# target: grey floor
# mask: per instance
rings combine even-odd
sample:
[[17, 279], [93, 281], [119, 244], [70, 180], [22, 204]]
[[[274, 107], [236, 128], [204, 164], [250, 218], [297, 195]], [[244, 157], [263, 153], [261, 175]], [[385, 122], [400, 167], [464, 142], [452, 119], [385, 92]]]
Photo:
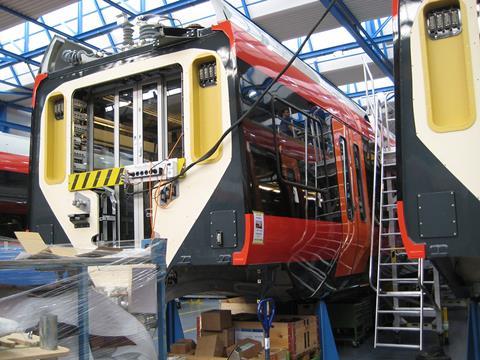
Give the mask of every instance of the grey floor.
[[[338, 344], [337, 349], [342, 360], [414, 360], [419, 352], [410, 350], [388, 349], [373, 349], [373, 336], [369, 336], [357, 349], [347, 344]], [[445, 346], [445, 352], [450, 356], [451, 360], [466, 360], [467, 313], [465, 308], [454, 308], [449, 310], [449, 345]], [[187, 299], [182, 302], [182, 306], [179, 312], [185, 337], [196, 340], [196, 330], [197, 318], [202, 311], [219, 308], [219, 302], [215, 299]], [[436, 335], [426, 333], [424, 339], [425, 349], [438, 343]]]

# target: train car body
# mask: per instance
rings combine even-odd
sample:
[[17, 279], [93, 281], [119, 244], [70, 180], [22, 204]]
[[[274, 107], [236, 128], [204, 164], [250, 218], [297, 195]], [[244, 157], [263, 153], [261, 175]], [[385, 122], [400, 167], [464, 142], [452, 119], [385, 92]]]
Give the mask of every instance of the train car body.
[[[363, 283], [369, 255], [371, 217], [370, 210], [373, 161], [372, 130], [363, 110], [298, 59], [242, 124], [231, 132], [211, 157], [194, 167], [174, 183], [167, 185], [151, 180], [165, 164], [178, 170], [203, 156], [233, 123], [246, 112], [269, 83], [287, 63], [292, 54], [251, 22], [229, 8], [230, 16], [211, 28], [175, 30], [177, 35], [159, 37], [153, 42], [110, 56], [74, 66], [53, 67], [60, 62], [52, 44], [36, 82], [34, 106], [30, 230], [39, 231], [48, 243], [69, 243], [78, 248], [92, 248], [97, 244], [141, 246], [145, 238], [158, 237], [167, 238], [168, 297], [204, 292], [258, 295], [259, 291], [280, 297], [297, 298], [320, 297], [337, 290]], [[124, 175], [141, 176], [148, 173], [141, 182], [123, 183]]]
[[396, 80], [397, 154], [400, 173], [400, 187], [398, 208], [403, 242], [411, 258], [430, 258], [447, 278], [459, 296], [478, 294], [480, 245], [475, 223], [480, 217], [480, 168], [476, 160], [480, 151], [480, 125], [479, 116], [480, 93], [479, 60], [480, 52], [477, 2], [461, 0], [455, 1], [431, 1], [404, 1], [394, 2], [394, 14], [396, 18], [395, 54]]
[[0, 236], [11, 237], [15, 236], [12, 232], [25, 229], [27, 222], [27, 217], [28, 181], [29, 159], [28, 154], [29, 142], [28, 138], [16, 135], [0, 133]]

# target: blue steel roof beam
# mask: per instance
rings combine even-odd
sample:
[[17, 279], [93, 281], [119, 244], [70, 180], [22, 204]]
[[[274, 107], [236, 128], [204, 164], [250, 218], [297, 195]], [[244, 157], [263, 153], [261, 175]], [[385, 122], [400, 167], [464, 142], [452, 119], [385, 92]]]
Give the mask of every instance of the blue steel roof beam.
[[[338, 0], [331, 9], [331, 13], [337, 20], [352, 36], [355, 39], [365, 52], [382, 71], [386, 76], [393, 80], [394, 77], [393, 72], [393, 64], [383, 53], [361, 25], [342, 0]], [[324, 7], [328, 7], [332, 0], [320, 0]]]
[[20, 92], [7, 90], [5, 91], [0, 91], [0, 95], [18, 96], [27, 96], [31, 97], [32, 94], [30, 93], [24, 92]]
[[[101, 9], [99, 5], [97, 0], [94, 0], [94, 3], [99, 17], [102, 23], [102, 25], [106, 25], [106, 22]], [[111, 34], [109, 33], [107, 36], [111, 45], [112, 49], [116, 54], [118, 51], [116, 47], [115, 43]]]
[[[137, 14], [137, 16], [155, 13], [156, 14], [163, 14], [177, 11], [182, 10], [186, 8], [204, 3], [210, 0], [179, 0], [179, 1]], [[74, 37], [81, 40], [87, 40], [106, 34], [119, 27], [116, 22], [114, 22], [85, 32], [77, 35]], [[46, 50], [49, 46], [46, 46], [36, 49], [22, 55], [26, 58], [33, 58], [42, 55]], [[23, 61], [23, 60], [15, 61], [0, 65], [0, 69], [10, 66]]]
[[31, 128], [28, 126], [23, 125], [6, 121], [0, 121], [0, 128], [1, 126], [4, 130], [6, 128], [8, 132], [8, 129], [12, 129], [27, 132], [31, 132]]
[[[175, 27], [175, 19], [174, 21], [172, 13], [168, 13], [167, 15], [169, 19], [170, 23], [172, 27]], [[166, 5], [167, 5], [167, 0], [163, 0], [163, 4]]]
[[9, 107], [22, 111], [31, 113], [32, 112], [32, 108], [16, 104], [3, 101], [0, 101], [0, 105], [4, 104], [5, 105], [8, 107]]
[[[0, 53], [1, 53], [7, 56], [15, 59], [19, 61], [17, 62], [25, 62], [36, 66], [40, 66], [40, 63], [36, 61], [22, 55], [11, 52], [2, 48], [0, 48]], [[1, 66], [4, 67], [13, 65], [13, 63], [11, 62]]]
[[[355, 49], [360, 47], [357, 42], [349, 43], [327, 48], [323, 49], [316, 50], [298, 55], [302, 60], [306, 60], [324, 56], [332, 54], [338, 51], [346, 51]], [[389, 35], [378, 36], [378, 37], [372, 39], [375, 43], [380, 44], [384, 44], [393, 42], [393, 35], [389, 34]]]
[[248, 4], [247, 5], [246, 0], [241, 0], [244, 12], [246, 17], [250, 19], [251, 19], [251, 16], [249, 11]]
[[12, 103], [16, 103], [20, 101], [28, 100], [29, 98], [31, 101], [32, 95], [33, 94], [28, 94], [30, 95], [26, 95], [16, 99], [9, 101]]
[[[49, 31], [49, 30], [44, 27], [45, 32], [50, 42], [52, 39], [52, 37]], [[40, 18], [39, 16], [39, 21], [44, 24], [45, 24], [44, 19], [43, 21], [43, 16], [41, 16]]]
[[135, 17], [136, 15], [135, 13], [125, 8], [111, 0], [101, 0], [113, 7], [121, 11], [126, 14], [127, 14], [131, 17]]
[[20, 89], [18, 90], [28, 91], [32, 92], [32, 89], [21, 85], [16, 84], [3, 80], [0, 79], [0, 84], [2, 84], [16, 88]]
[[0, 4], [0, 10], [8, 13], [12, 15], [33, 23], [50, 31], [76, 42], [82, 43], [82, 44], [98, 51], [102, 50], [95, 46], [90, 44], [83, 40], [79, 39], [75, 36], [71, 35], [45, 24], [35, 19], [21, 13], [4, 5]]
[[393, 16], [388, 16], [385, 21], [381, 24], [373, 35], [373, 38], [381, 34], [383, 35], [383, 31], [387, 24], [391, 21], [392, 17]]
[[[353, 99], [365, 96], [366, 92], [365, 90], [363, 91], [358, 91], [351, 93], [347, 93], [348, 96]], [[385, 92], [389, 92], [394, 90], [394, 86], [388, 86], [384, 87], [378, 88], [375, 89], [375, 93]], [[372, 89], [368, 92], [373, 93]]]

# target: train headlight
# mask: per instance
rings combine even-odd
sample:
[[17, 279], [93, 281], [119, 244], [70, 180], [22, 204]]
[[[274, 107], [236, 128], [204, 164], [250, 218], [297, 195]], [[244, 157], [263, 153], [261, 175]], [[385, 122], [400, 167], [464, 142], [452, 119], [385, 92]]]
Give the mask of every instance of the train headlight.
[[445, 9], [439, 9], [432, 11], [428, 14], [426, 23], [427, 31], [431, 39], [440, 39], [458, 35], [461, 31], [462, 26], [461, 21], [461, 14], [459, 8], [451, 8]]
[[216, 61], [212, 61], [212, 62], [205, 63], [200, 66], [199, 71], [199, 82], [201, 87], [214, 86], [217, 82], [217, 78]]

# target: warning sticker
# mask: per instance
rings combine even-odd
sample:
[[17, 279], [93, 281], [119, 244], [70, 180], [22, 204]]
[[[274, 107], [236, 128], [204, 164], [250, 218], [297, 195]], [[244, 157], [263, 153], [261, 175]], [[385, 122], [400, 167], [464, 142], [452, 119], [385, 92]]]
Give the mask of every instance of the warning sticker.
[[264, 213], [262, 212], [258, 212], [254, 211], [253, 213], [254, 219], [254, 229], [253, 244], [263, 244], [264, 242]]

